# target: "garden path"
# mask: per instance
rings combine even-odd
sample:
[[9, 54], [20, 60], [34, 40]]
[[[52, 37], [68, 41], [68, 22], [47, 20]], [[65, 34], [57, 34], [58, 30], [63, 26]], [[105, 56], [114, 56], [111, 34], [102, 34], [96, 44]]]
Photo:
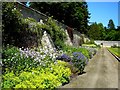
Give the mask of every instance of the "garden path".
[[118, 64], [119, 64], [118, 62], [106, 48], [101, 48], [97, 53], [89, 62], [87, 66], [86, 66], [84, 71], [87, 72], [83, 74], [78, 76], [77, 77], [72, 79], [70, 83], [63, 86], [60, 88], [118, 88]]

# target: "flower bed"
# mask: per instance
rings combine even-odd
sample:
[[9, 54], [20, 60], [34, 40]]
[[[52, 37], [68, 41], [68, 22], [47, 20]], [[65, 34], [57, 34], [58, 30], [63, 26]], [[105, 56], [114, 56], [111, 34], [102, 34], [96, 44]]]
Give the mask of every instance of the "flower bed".
[[2, 88], [39, 88], [52, 89], [60, 86], [65, 83], [69, 82], [71, 73], [70, 69], [67, 66], [66, 68], [67, 63], [62, 61], [55, 60], [55, 57], [56, 53], [47, 53], [50, 52], [43, 49], [39, 49], [41, 50], [38, 52], [33, 50], [25, 49], [19, 49], [15, 47], [6, 47], [3, 51], [3, 73], [3, 77]]
[[[83, 73], [83, 71], [88, 62], [88, 58], [83, 54], [81, 52], [65, 52], [61, 50], [59, 51], [50, 51], [47, 47], [45, 48], [32, 49], [26, 48], [20, 48], [7, 46], [7, 47], [4, 48], [2, 53], [3, 57], [3, 77], [2, 88], [37, 88], [52, 89], [56, 88], [69, 82], [70, 80], [71, 75], [75, 72]], [[83, 49], [82, 50], [86, 50], [84, 49]], [[81, 51], [83, 52], [85, 51]], [[69, 53], [69, 55], [67, 54]]]

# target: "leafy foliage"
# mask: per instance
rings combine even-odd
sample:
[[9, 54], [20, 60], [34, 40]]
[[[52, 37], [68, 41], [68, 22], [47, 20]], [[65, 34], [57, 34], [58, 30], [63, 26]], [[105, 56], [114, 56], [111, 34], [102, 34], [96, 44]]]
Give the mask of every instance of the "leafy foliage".
[[38, 62], [33, 60], [33, 59], [29, 57], [25, 57], [25, 55], [21, 54], [18, 48], [14, 47], [11, 47], [7, 46], [7, 47], [3, 49], [2, 55], [3, 57], [2, 56], [3, 61], [2, 59], [3, 66], [2, 70], [4, 71], [1, 73], [4, 73], [8, 71], [11, 71], [19, 73], [20, 72], [23, 70], [25, 70], [27, 67], [28, 69], [27, 70], [29, 70], [34, 67], [37, 67], [38, 66]]
[[[68, 63], [63, 61], [55, 60], [57, 56], [60, 56], [54, 52], [49, 52], [47, 48], [40, 48], [40, 50], [38, 51], [31, 50], [27, 48], [26, 49], [13, 47], [7, 46], [9, 47], [4, 48], [3, 53], [3, 78], [2, 87], [5, 88], [39, 88], [52, 89], [60, 86], [61, 85], [69, 82], [72, 68], [70, 68]], [[73, 53], [73, 54], [71, 57], [64, 55], [61, 57], [65, 57], [61, 59], [71, 59], [70, 62], [72, 62], [73, 66], [71, 67], [75, 66], [76, 70], [79, 69], [80, 72], [82, 73], [86, 64], [88, 63], [87, 59], [82, 53], [78, 52], [76, 53], [78, 54]], [[64, 52], [60, 50], [60, 52], [58, 53], [62, 53]], [[71, 52], [72, 54], [72, 51]]]
[[103, 40], [104, 39], [105, 31], [102, 23], [98, 23], [98, 25], [96, 22], [94, 23], [91, 25], [90, 25], [88, 33], [89, 38], [96, 40]]
[[51, 64], [50, 67], [52, 68], [44, 68], [44, 69], [40, 67], [35, 68], [31, 68], [33, 69], [29, 72], [24, 71], [22, 72], [18, 75], [16, 75], [12, 72], [6, 73], [3, 77], [2, 87], [5, 88], [36, 88], [53, 89], [63, 84], [64, 83], [68, 82], [70, 78], [69, 77], [71, 73], [70, 69], [68, 68], [66, 68], [67, 63], [61, 61], [57, 61], [57, 63], [55, 64]]
[[108, 29], [113, 30], [115, 29], [115, 27], [114, 23], [112, 19], [110, 19], [108, 23]]
[[3, 21], [2, 19], [3, 26], [2, 30], [3, 28], [3, 35], [4, 39], [3, 37], [3, 42], [8, 43], [13, 43], [11, 44], [16, 43], [19, 41], [17, 40], [14, 41], [15, 37], [17, 39], [19, 38], [17, 36], [19, 35], [16, 35], [18, 30], [19, 33], [20, 29], [19, 27], [21, 26], [21, 21], [20, 17], [21, 19], [21, 14], [18, 12], [14, 6], [14, 3], [10, 3], [4, 2], [2, 5], [2, 10], [3, 12], [2, 17]]
[[37, 46], [41, 45], [41, 40], [43, 32], [43, 31], [47, 31], [47, 33], [49, 33], [52, 38], [53, 41], [56, 47], [62, 48], [64, 44], [64, 40], [66, 37], [64, 30], [59, 26], [57, 24], [52, 18], [48, 18], [47, 22], [43, 24], [41, 24], [35, 20], [31, 18], [28, 18], [24, 19], [23, 20], [22, 15], [15, 7], [15, 3], [10, 2], [10, 3], [5, 2], [4, 4], [3, 2], [3, 16], [2, 14], [3, 18], [3, 44], [5, 45], [9, 44], [20, 47], [30, 47]]
[[102, 23], [98, 23], [98, 25], [96, 22], [92, 24], [89, 26], [89, 30], [87, 34], [89, 37], [90, 38], [96, 40], [104, 40], [115, 41], [119, 41], [120, 39], [120, 34], [119, 36], [120, 32], [119, 25], [116, 30], [114, 23], [112, 19], [110, 19], [108, 25], [108, 29], [107, 27], [103, 27]]
[[89, 51], [85, 48], [78, 48], [70, 46], [64, 46], [63, 51], [67, 53], [68, 55], [72, 56], [72, 53], [75, 52], [80, 52], [86, 56], [88, 59], [89, 57]]
[[[42, 33], [40, 25], [38, 25], [37, 22], [34, 21], [34, 20], [30, 19], [31, 18], [24, 19], [22, 18], [22, 14], [16, 9], [15, 4], [16, 3], [11, 2], [7, 3], [9, 2], [4, 2], [2, 5], [3, 9], [2, 7], [3, 14], [2, 15], [3, 19], [2, 17], [3, 21], [2, 19], [3, 26], [2, 30], [3, 34], [3, 44], [5, 45], [9, 44], [20, 47], [26, 47], [31, 46], [29, 47], [33, 46], [37, 46], [39, 45], [36, 45], [41, 42], [38, 42], [40, 38], [41, 40]], [[32, 25], [31, 29], [29, 26], [29, 25], [31, 22], [31, 21], [35, 23], [36, 23], [36, 25]], [[35, 45], [35, 41], [37, 44]]]
[[85, 2], [61, 2], [63, 3], [59, 2], [53, 2], [55, 3], [51, 2], [32, 2], [31, 5], [31, 7], [36, 9], [45, 14], [49, 16], [53, 16], [53, 18], [73, 28], [77, 28], [78, 31], [82, 33], [86, 33], [87, 31], [87, 29], [88, 25], [87, 25], [89, 17], [88, 8], [87, 3]]
[[8, 46], [3, 50], [2, 54], [3, 56], [3, 66], [2, 64], [3, 70], [3, 77], [2, 88], [39, 88], [52, 89], [57, 87], [65, 83], [68, 83], [70, 78], [71, 72], [69, 68], [67, 67], [67, 63], [62, 61], [55, 61], [56, 55], [55, 51], [54, 53], [50, 52], [46, 49], [40, 49], [38, 53], [38, 51], [30, 50], [28, 48], [24, 49], [22, 48], [19, 49], [15, 47], [11, 46], [12, 47]]
[[64, 40], [66, 39], [66, 35], [64, 29], [63, 29], [59, 26], [56, 24], [58, 23], [53, 20], [52, 20], [51, 16], [49, 19], [48, 17], [48, 20], [44, 28], [50, 35], [56, 47], [56, 48], [61, 49], [59, 48], [63, 48], [64, 44]]

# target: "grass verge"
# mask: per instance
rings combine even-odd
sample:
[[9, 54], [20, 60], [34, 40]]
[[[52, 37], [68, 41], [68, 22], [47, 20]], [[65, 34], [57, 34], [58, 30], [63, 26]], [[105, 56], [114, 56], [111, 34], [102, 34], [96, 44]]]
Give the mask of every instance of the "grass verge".
[[120, 48], [108, 48], [109, 51], [119, 57], [120, 57]]

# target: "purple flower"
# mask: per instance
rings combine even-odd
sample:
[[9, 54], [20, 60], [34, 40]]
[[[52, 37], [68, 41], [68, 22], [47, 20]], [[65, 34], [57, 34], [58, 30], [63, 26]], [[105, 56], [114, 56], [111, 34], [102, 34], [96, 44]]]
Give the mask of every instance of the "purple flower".
[[56, 59], [59, 60], [63, 60], [67, 62], [68, 62], [72, 59], [70, 57], [65, 54], [61, 54], [63, 55], [57, 57]]
[[75, 60], [77, 62], [83, 61], [87, 63], [87, 58], [80, 52], [74, 52], [73, 55], [73, 60]]
[[80, 71], [80, 73], [82, 73], [85, 67], [86, 64], [87, 66], [88, 60], [81, 52], [74, 52], [73, 55], [72, 61], [73, 65], [79, 69]]

